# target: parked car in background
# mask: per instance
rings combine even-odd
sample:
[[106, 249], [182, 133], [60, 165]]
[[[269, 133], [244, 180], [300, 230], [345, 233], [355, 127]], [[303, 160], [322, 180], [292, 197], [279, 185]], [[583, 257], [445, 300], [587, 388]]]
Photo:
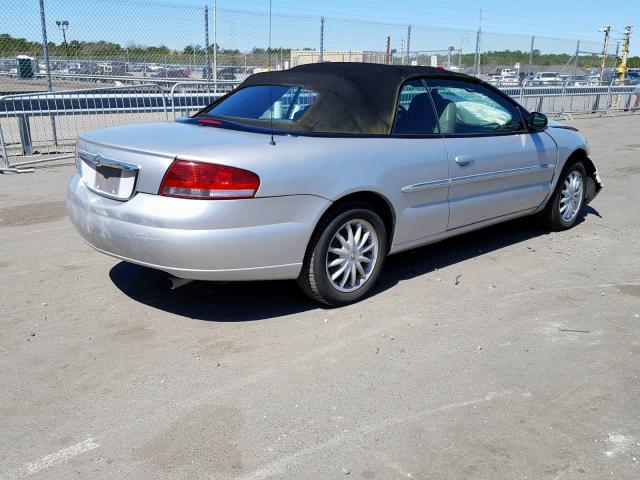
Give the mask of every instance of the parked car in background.
[[[235, 67], [225, 67], [223, 68], [217, 68], [217, 80], [236, 80], [235, 71]], [[205, 65], [202, 70], [202, 78], [207, 78], [208, 74], [212, 76], [209, 78], [214, 78], [213, 71], [212, 67]]]
[[432, 68], [355, 63], [321, 63], [250, 76], [239, 87], [190, 118], [170, 123], [118, 126], [81, 135], [77, 145], [77, 172], [69, 182], [67, 206], [71, 221], [84, 239], [95, 249], [120, 259], [164, 271], [180, 279], [223, 280], [296, 279], [304, 292], [319, 303], [336, 306], [362, 299], [373, 286], [388, 255], [514, 218], [537, 214], [550, 230], [564, 230], [575, 226], [582, 208], [596, 196], [602, 186], [585, 138], [574, 128], [551, 122], [541, 113], [528, 112], [508, 95], [474, 77]]
[[636, 85], [640, 84], [640, 69], [629, 69], [626, 74], [625, 77], [626, 81], [625, 83], [632, 85]]
[[518, 86], [521, 82], [519, 73], [515, 70], [507, 68], [497, 69], [495, 74], [489, 77], [488, 82], [489, 83], [495, 86], [506, 86], [504, 87]]
[[520, 79], [517, 77], [511, 77], [505, 76], [497, 75], [491, 77], [488, 81], [489, 84], [499, 87], [511, 87], [520, 85]]
[[154, 78], [191, 78], [191, 69], [187, 68], [168, 68], [162, 67], [162, 68], [155, 70], [150, 76]]
[[538, 72], [533, 76], [529, 82], [532, 85], [545, 86], [554, 85], [558, 85], [562, 84], [562, 79], [558, 72]]
[[592, 76], [582, 75], [568, 75], [563, 77], [563, 83], [567, 86], [577, 87], [582, 86], [593, 86], [598, 85], [598, 77], [593, 78]]
[[[603, 78], [603, 83], [607, 85], [611, 84], [614, 85], [619, 84], [619, 72], [615, 69], [609, 68], [605, 70]], [[640, 73], [637, 69], [633, 68], [626, 71], [624, 78], [624, 85], [635, 85], [640, 83]]]
[[226, 67], [218, 70], [218, 79], [223, 80], [235, 80], [236, 78], [235, 72], [235, 68], [233, 67]]

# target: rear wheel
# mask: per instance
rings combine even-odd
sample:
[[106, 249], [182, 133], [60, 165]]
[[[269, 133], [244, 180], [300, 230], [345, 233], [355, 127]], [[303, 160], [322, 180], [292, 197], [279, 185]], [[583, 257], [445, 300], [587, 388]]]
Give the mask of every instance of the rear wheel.
[[316, 229], [310, 243], [298, 281], [299, 286], [312, 299], [330, 306], [338, 306], [357, 301], [364, 297], [375, 282], [382, 268], [386, 254], [387, 235], [383, 221], [366, 203], [353, 202], [338, 207], [326, 215]]
[[579, 161], [575, 161], [565, 167], [562, 173], [553, 195], [543, 211], [543, 218], [546, 226], [550, 229], [556, 231], [566, 230], [574, 226], [578, 218], [584, 203], [586, 173], [584, 165]]

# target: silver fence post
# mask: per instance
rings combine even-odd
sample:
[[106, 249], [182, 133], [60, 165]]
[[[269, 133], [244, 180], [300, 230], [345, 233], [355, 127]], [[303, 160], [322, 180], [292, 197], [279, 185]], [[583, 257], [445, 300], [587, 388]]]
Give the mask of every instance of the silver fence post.
[[211, 65], [209, 59], [209, 27], [208, 16], [209, 18], [208, 10], [208, 6], [204, 6], [205, 35], [205, 51], [204, 49], [205, 57], [205, 67], [204, 72], [206, 73], [207, 87], [207, 92], [209, 92], [209, 84], [211, 80]]
[[46, 71], [48, 90], [50, 93], [52, 90], [52, 84], [50, 64], [48, 46], [45, 17], [44, 0], [40, 0], [39, 3], [40, 8], [41, 26], [42, 33], [43, 51]]
[[325, 18], [323, 15], [320, 19], [321, 24], [320, 27], [320, 42], [319, 59], [319, 63], [323, 63], [324, 45], [324, 26]]
[[214, 90], [214, 94], [217, 94], [217, 83], [218, 79], [217, 74], [217, 49], [218, 45], [217, 40], [217, 4], [216, 0], [213, 0], [213, 33], [214, 37], [213, 62], [213, 70]]
[[478, 77], [480, 76], [481, 70], [480, 63], [481, 65], [480, 56], [480, 49], [481, 33], [481, 29], [478, 29], [476, 37], [476, 43], [475, 60], [476, 72]]
[[482, 20], [482, 15], [483, 13], [481, 8], [480, 10], [479, 27], [477, 32], [476, 41], [476, 59], [477, 77], [480, 77], [481, 71], [481, 54], [480, 50], [481, 46], [481, 42]]
[[0, 147], [2, 150], [3, 161], [4, 165], [6, 168], [10, 168], [8, 154], [1, 127], [0, 125]]
[[[168, 121], [168, 114], [166, 98], [165, 93], [165, 89], [161, 87], [156, 85], [155, 87], [157, 91], [159, 91], [161, 95], [163, 110], [165, 121]], [[172, 99], [172, 109], [173, 107], [173, 97]], [[174, 120], [175, 118], [175, 113], [174, 115]], [[173, 91], [172, 89], [172, 93], [173, 95]]]
[[411, 26], [410, 24], [407, 28], [407, 33], [406, 48], [407, 60], [410, 65], [411, 62], [410, 54], [410, 50], [411, 44], [410, 46], [411, 38]]
[[[41, 23], [43, 50], [47, 80], [47, 87], [49, 92], [53, 91], [52, 85], [50, 61], [49, 56], [46, 26], [44, 0], [39, 0]], [[55, 117], [53, 115], [50, 117], [54, 144], [56, 146], [58, 145], [57, 138], [57, 134], [55, 121]], [[27, 123], [28, 119], [26, 119]]]
[[175, 100], [175, 93], [176, 89], [180, 86], [182, 82], [178, 82], [172, 85], [170, 92], [171, 104], [172, 113], [174, 121], [176, 118], [176, 110], [175, 105], [176, 101]]
[[531, 75], [532, 71], [533, 55], [534, 50], [535, 36], [532, 36], [531, 39], [530, 53], [529, 58], [528, 75]]
[[568, 81], [564, 82], [563, 82], [561, 94], [561, 105], [560, 112], [555, 112], [561, 115], [563, 115], [566, 109], [565, 101], [566, 103], [566, 101]]

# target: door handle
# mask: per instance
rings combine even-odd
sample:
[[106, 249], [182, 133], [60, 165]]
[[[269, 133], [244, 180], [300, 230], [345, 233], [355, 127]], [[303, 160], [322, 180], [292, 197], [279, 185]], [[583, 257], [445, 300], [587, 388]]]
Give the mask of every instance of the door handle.
[[476, 158], [472, 155], [459, 155], [461, 156], [456, 156], [454, 159], [456, 163], [460, 166], [466, 166], [474, 162]]

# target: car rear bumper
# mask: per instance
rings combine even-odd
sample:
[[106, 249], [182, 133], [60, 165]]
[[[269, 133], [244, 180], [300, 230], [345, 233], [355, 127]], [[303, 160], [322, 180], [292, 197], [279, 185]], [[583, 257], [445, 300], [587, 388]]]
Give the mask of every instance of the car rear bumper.
[[319, 218], [330, 204], [329, 200], [311, 195], [303, 195], [235, 200], [190, 200], [139, 193], [126, 202], [109, 199], [98, 195], [87, 189], [77, 173], [70, 181], [68, 187], [67, 209], [72, 223], [87, 243], [100, 252], [134, 263], [165, 271], [178, 277], [200, 280], [252, 280], [297, 278], [300, 270], [308, 242]]

